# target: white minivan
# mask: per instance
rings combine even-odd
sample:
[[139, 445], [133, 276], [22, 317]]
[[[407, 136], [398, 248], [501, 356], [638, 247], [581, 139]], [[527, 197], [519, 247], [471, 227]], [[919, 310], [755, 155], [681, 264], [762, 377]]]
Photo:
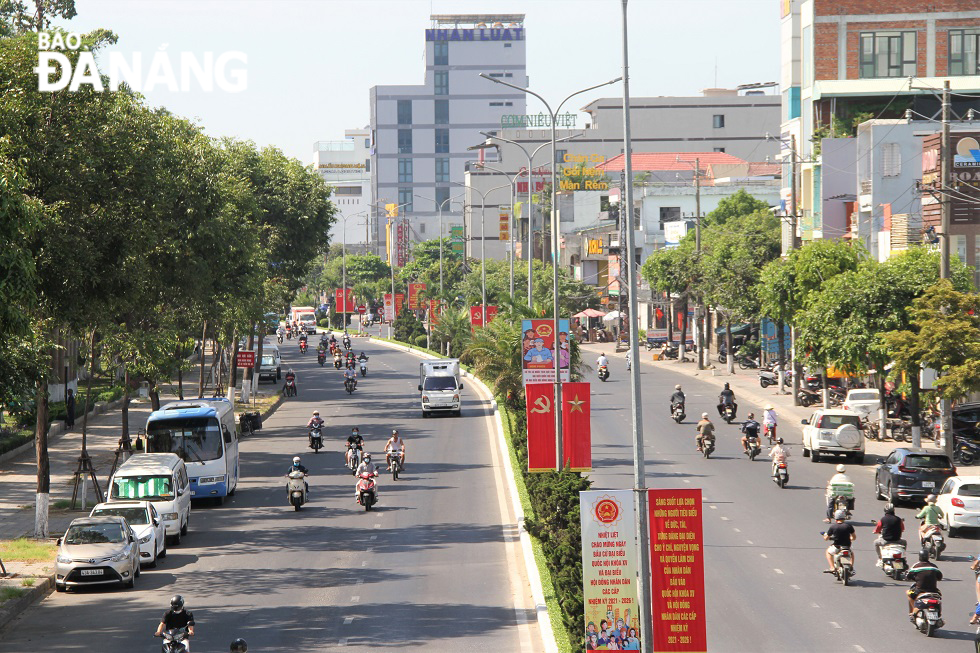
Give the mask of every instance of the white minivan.
[[158, 511], [166, 527], [166, 534], [174, 544], [179, 544], [182, 537], [187, 534], [191, 507], [191, 495], [189, 479], [184, 461], [174, 453], [141, 453], [133, 455], [117, 469], [109, 483], [109, 501], [149, 501]]

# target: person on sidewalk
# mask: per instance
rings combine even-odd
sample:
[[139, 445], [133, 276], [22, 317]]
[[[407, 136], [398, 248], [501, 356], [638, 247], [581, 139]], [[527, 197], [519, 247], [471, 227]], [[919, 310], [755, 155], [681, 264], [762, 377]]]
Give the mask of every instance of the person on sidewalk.
[[65, 425], [66, 429], [70, 429], [74, 427], [76, 402], [73, 389], [68, 389], [65, 402], [66, 412]]

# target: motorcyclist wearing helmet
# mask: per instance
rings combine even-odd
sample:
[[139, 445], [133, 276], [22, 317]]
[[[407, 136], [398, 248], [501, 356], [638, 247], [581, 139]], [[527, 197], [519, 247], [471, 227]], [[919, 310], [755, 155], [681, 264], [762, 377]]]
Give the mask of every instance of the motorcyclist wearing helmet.
[[748, 453], [748, 442], [750, 438], [758, 439], [761, 426], [754, 418], [754, 413], [748, 413], [748, 419], [741, 425], [741, 430], [744, 435], [742, 436], [741, 441], [744, 451]]
[[769, 455], [772, 460], [773, 467], [772, 471], [775, 472], [775, 466], [780, 463], [787, 463], [790, 454], [787, 448], [783, 446], [784, 443], [782, 438], [778, 438], [776, 442], [776, 446], [769, 451]]
[[829, 481], [827, 486], [826, 495], [827, 505], [825, 522], [830, 523], [833, 515], [836, 498], [840, 496], [847, 498], [848, 510], [854, 510], [853, 484], [849, 478], [845, 473], [845, 466], [839, 463], [836, 468], [836, 473]]
[[392, 435], [385, 444], [386, 460], [387, 467], [390, 472], [393, 455], [399, 455], [402, 467], [404, 467], [405, 459], [405, 443], [403, 438], [401, 438], [397, 429], [392, 429]]
[[730, 389], [730, 385], [727, 381], [719, 395], [719, 402], [717, 408], [720, 416], [724, 416], [725, 406], [732, 405], [733, 417], [737, 414], [737, 409], [738, 405], [735, 401], [735, 393]]
[[[365, 452], [362, 460], [355, 472], [355, 476], [359, 479], [362, 474], [366, 473], [376, 477], [378, 474], [376, 467], [372, 462], [370, 453]], [[358, 494], [357, 484], [355, 484], [355, 503], [358, 499]]]
[[304, 475], [304, 481], [307, 494], [309, 494], [309, 486], [305, 478], [309, 473], [309, 470], [301, 464], [301, 458], [298, 456], [294, 456], [291, 465], [287, 471], [286, 476], [288, 477], [290, 473], [297, 472], [302, 472]]
[[320, 416], [319, 410], [314, 410], [312, 416], [307, 425], [307, 429], [312, 429], [316, 427], [320, 427], [322, 428], [325, 422]]
[[673, 414], [675, 406], [680, 405], [683, 410], [686, 400], [685, 394], [683, 393], [681, 385], [675, 385], [675, 389], [670, 398], [670, 408], [671, 414]]
[[883, 545], [894, 543], [898, 543], [907, 548], [907, 542], [902, 537], [904, 529], [904, 520], [895, 515], [895, 509], [893, 504], [889, 503], [884, 506], [884, 514], [873, 532], [879, 536], [874, 543], [877, 553], [878, 558], [876, 566], [882, 568], [881, 549]]
[[912, 580], [914, 584], [908, 589], [909, 615], [911, 620], [914, 613], [914, 601], [920, 594], [929, 593], [941, 595], [937, 585], [938, 581], [943, 580], [943, 574], [930, 560], [929, 552], [924, 549], [919, 551], [919, 561], [912, 565], [906, 573], [906, 578]]
[[697, 451], [701, 452], [705, 439], [714, 439], [714, 426], [708, 417], [708, 413], [704, 412], [701, 419], [697, 424], [696, 429], [697, 434], [696, 439], [696, 445]]
[[[180, 595], [174, 595], [170, 601], [171, 609], [165, 613], [156, 631], [154, 636], [161, 637], [164, 631], [174, 629], [187, 628], [188, 638], [194, 636], [195, 632], [195, 622], [192, 613], [184, 609], [184, 598]], [[189, 652], [189, 641], [185, 641], [185, 646]]]
[[926, 506], [916, 514], [916, 519], [922, 520], [919, 530], [920, 542], [924, 542], [931, 532], [940, 528], [940, 520], [944, 515], [943, 511], [936, 505], [937, 496], [933, 494], [929, 494], [926, 499]]
[[856, 539], [856, 533], [853, 526], [845, 522], [846, 514], [845, 510], [838, 510], [834, 515], [834, 522], [827, 530], [824, 535], [824, 539], [833, 542], [826, 551], [826, 557], [828, 564], [828, 569], [824, 573], [834, 573], [834, 565], [833, 556], [842, 549], [851, 549], [852, 563], [854, 560], [854, 555], [852, 544]]
[[356, 390], [357, 381], [357, 377], [355, 372], [353, 368], [353, 362], [349, 362], [344, 372], [344, 379], [345, 383], [350, 382]]
[[353, 427], [351, 435], [347, 438], [347, 445], [346, 460], [349, 466], [354, 448], [363, 448], [363, 437], [360, 435], [358, 427]]
[[351, 339], [349, 334], [345, 332], [343, 338], [343, 344], [346, 349], [351, 349]]
[[243, 638], [239, 638], [231, 642], [230, 649], [230, 653], [247, 653], [248, 649], [247, 643]]
[[358, 360], [360, 361], [368, 361], [368, 357], [363, 351], [359, 353]]

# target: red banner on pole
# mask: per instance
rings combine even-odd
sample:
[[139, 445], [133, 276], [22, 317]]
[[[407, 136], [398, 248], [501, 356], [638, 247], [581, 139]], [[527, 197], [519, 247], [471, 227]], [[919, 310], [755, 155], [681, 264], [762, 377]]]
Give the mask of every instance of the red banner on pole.
[[554, 395], [554, 383], [533, 383], [525, 386], [527, 426], [528, 458], [528, 466], [529, 472], [546, 472], [555, 470], [556, 450], [555, 425], [555, 415], [553, 411]]
[[335, 291], [335, 312], [342, 313], [353, 313], [356, 309], [355, 303], [353, 300], [352, 289], [347, 288], [345, 293], [344, 289], [338, 287]]
[[396, 293], [395, 298], [395, 311], [396, 317], [401, 311], [404, 303], [405, 297], [405, 293]]
[[420, 299], [420, 293], [424, 292], [426, 288], [426, 283], [409, 283], [409, 310], [419, 310], [423, 308]]
[[440, 300], [436, 299], [429, 300], [428, 315], [428, 320], [431, 326], [437, 325], [439, 322], [440, 308]]
[[701, 653], [707, 651], [705, 611], [702, 512], [701, 489], [650, 489], [648, 493], [652, 579], [653, 650], [688, 653]]
[[563, 455], [566, 463], [572, 471], [592, 471], [591, 458], [590, 384], [586, 382], [562, 383], [562, 393]]
[[498, 312], [498, 307], [496, 306], [488, 305], [486, 308], [486, 323], [489, 324], [495, 317]]
[[471, 325], [473, 328], [478, 327], [482, 327], [484, 323], [483, 316], [482, 305], [475, 306], [470, 306], [470, 313]]

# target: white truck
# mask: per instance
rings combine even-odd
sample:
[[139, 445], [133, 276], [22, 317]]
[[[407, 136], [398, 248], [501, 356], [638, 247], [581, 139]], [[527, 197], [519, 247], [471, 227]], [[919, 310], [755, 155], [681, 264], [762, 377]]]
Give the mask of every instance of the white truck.
[[434, 359], [420, 362], [420, 376], [418, 388], [421, 394], [422, 416], [428, 417], [435, 412], [452, 412], [458, 417], [461, 413], [461, 392], [463, 388], [460, 376], [460, 365], [458, 359]]
[[291, 307], [291, 319], [297, 321], [299, 330], [311, 334], [316, 334], [316, 318], [314, 308], [310, 306]]

